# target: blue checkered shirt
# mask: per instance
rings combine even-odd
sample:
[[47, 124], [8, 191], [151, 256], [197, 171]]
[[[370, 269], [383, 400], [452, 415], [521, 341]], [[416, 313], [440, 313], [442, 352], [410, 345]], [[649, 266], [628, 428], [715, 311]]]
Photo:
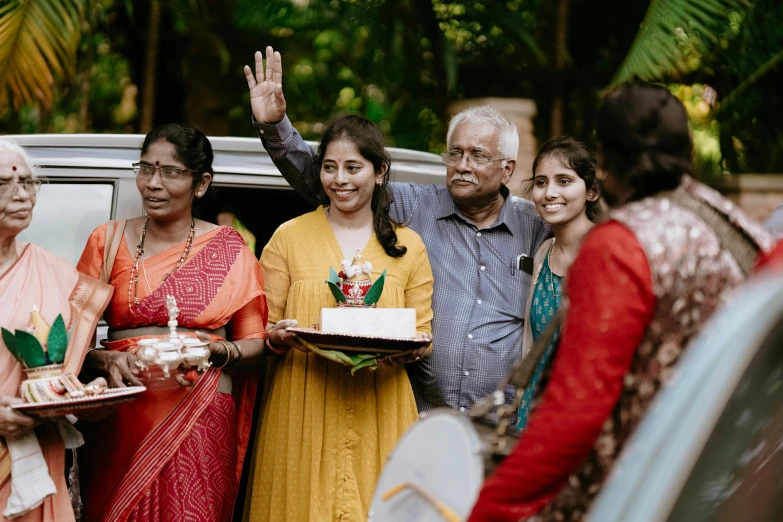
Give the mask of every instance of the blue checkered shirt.
[[[531, 276], [517, 268], [517, 257], [522, 254], [532, 257], [550, 231], [529, 201], [509, 195], [504, 186], [506, 200], [497, 222], [480, 230], [459, 211], [445, 186], [390, 183], [394, 199], [391, 209], [391, 217], [420, 234], [426, 246], [434, 277], [432, 306], [434, 314], [433, 325], [434, 348], [431, 357], [407, 366], [418, 408], [422, 411], [444, 406], [465, 411], [481, 398], [494, 391], [520, 354], [523, 337], [525, 308]], [[313, 205], [328, 204], [329, 200], [322, 187], [313, 149], [307, 145], [287, 118], [276, 124], [254, 124], [268, 153], [284, 177], [298, 193]], [[512, 399], [513, 390], [506, 390], [507, 402]]]

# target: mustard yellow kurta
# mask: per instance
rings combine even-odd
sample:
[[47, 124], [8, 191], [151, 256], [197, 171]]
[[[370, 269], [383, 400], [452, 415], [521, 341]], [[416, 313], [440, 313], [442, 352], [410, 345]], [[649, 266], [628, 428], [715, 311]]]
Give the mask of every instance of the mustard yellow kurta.
[[[382, 367], [376, 371], [361, 370], [352, 376], [346, 367], [313, 354], [292, 350], [284, 356], [273, 358], [272, 383], [264, 407], [261, 427], [256, 440], [247, 514], [250, 521], [298, 522], [347, 521], [365, 521], [373, 491], [383, 465], [401, 435], [418, 418], [415, 401], [405, 368]], [[295, 318], [303, 327], [317, 323], [321, 307], [335, 307], [335, 302], [326, 284], [330, 266], [338, 270], [344, 256], [321, 207], [315, 211], [285, 223], [275, 233], [261, 255], [271, 322]], [[400, 244], [407, 247], [407, 253], [401, 258], [388, 257], [374, 235], [362, 252], [364, 259], [373, 263], [373, 281], [387, 268], [385, 287], [378, 306], [417, 308], [418, 331], [430, 333], [432, 283], [433, 279], [425, 248], [419, 236], [408, 228], [400, 227], [397, 232]]]

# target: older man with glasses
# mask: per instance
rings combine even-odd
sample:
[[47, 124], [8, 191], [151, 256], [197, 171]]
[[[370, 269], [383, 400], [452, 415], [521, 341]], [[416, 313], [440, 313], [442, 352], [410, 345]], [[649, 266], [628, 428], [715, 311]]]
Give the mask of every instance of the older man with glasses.
[[[514, 172], [518, 147], [518, 136], [516, 126], [487, 105], [465, 109], [451, 120], [447, 136], [447, 151], [442, 156], [447, 168], [446, 186], [390, 183], [393, 196], [391, 216], [420, 234], [427, 248], [434, 275], [433, 324], [434, 349], [431, 356], [407, 367], [420, 412], [445, 406], [464, 411], [484, 396], [492, 392], [521, 353], [524, 322], [524, 309], [531, 277], [527, 262], [550, 232], [530, 202], [510, 195], [506, 185]], [[253, 122], [265, 147], [275, 164], [294, 189], [312, 205], [329, 203], [320, 181], [320, 169], [315, 152], [303, 140], [286, 116], [286, 104], [282, 89], [281, 55], [267, 46], [265, 71], [261, 52], [255, 54], [255, 77], [248, 66], [245, 71], [250, 90]]]

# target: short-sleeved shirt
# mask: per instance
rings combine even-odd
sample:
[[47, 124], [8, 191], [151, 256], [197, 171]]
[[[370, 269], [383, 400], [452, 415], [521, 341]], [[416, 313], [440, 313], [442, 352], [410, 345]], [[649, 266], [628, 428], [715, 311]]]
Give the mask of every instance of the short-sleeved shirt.
[[[464, 411], [495, 389], [522, 352], [525, 308], [531, 276], [519, 268], [519, 255], [533, 256], [550, 231], [529, 201], [509, 195], [507, 188], [501, 188], [505, 201], [497, 220], [491, 225], [480, 229], [460, 212], [446, 187], [411, 183], [389, 183], [394, 197], [390, 216], [418, 233], [426, 246], [434, 277], [432, 306], [434, 314], [433, 325], [434, 349], [431, 356], [407, 367], [419, 410], [424, 411], [439, 407], [449, 407]], [[275, 164], [294, 189], [312, 204], [329, 204], [320, 182], [320, 174], [313, 149], [304, 141], [287, 118], [276, 124], [255, 124], [264, 145]], [[507, 390], [507, 401], [511, 400], [511, 390]]]

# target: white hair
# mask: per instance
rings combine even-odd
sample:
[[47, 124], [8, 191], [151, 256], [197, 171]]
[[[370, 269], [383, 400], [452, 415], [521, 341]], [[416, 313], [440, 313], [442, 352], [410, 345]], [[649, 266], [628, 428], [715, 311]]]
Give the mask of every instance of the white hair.
[[10, 138], [0, 137], [0, 153], [6, 152], [10, 153], [14, 153], [20, 156], [34, 177], [36, 177], [36, 165], [33, 159], [24, 148], [11, 139]]
[[519, 140], [517, 128], [512, 122], [505, 117], [497, 110], [487, 105], [481, 105], [468, 108], [460, 112], [451, 119], [447, 133], [447, 148], [451, 147], [451, 140], [454, 130], [459, 126], [465, 123], [485, 123], [495, 127], [498, 131], [498, 141], [497, 146], [499, 152], [504, 159], [511, 160], [516, 160], [519, 146]]

